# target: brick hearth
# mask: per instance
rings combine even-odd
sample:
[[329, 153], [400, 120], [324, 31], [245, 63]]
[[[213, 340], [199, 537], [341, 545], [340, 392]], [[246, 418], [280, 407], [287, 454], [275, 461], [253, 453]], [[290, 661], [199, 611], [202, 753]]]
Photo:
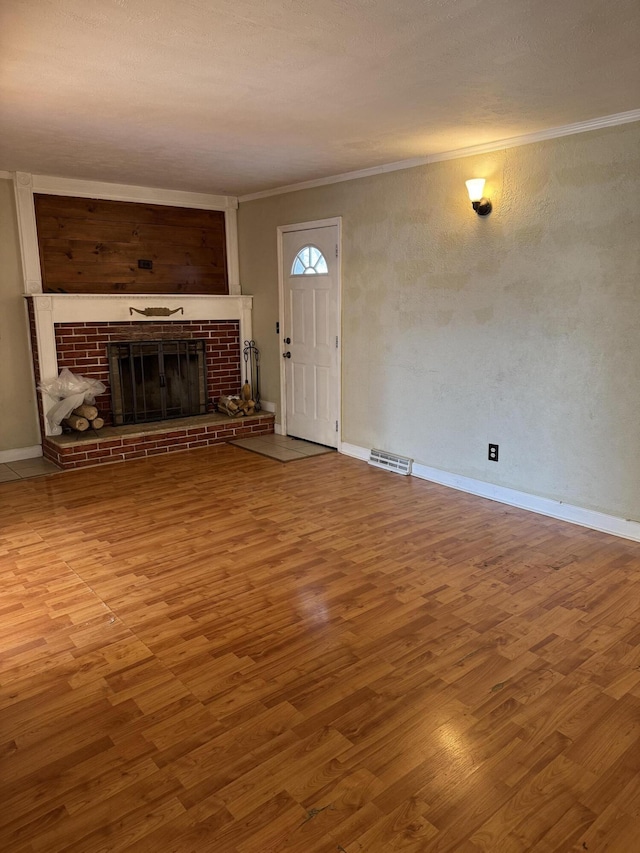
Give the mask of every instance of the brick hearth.
[[205, 415], [160, 422], [119, 427], [106, 427], [101, 430], [44, 437], [43, 442], [43, 455], [64, 469], [74, 469], [192, 449], [225, 442], [232, 439], [274, 433], [274, 414], [267, 413], [241, 418], [232, 418], [215, 413]]

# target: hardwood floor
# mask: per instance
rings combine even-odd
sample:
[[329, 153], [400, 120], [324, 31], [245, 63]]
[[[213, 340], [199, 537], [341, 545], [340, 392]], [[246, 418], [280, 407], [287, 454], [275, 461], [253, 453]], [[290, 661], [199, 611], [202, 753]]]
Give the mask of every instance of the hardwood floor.
[[133, 851], [172, 853], [374, 853], [378, 851], [488, 853], [575, 851], [632, 853], [640, 848], [640, 545], [385, 472], [334, 454], [285, 465], [227, 445], [0, 485], [0, 647], [1, 849], [7, 853]]

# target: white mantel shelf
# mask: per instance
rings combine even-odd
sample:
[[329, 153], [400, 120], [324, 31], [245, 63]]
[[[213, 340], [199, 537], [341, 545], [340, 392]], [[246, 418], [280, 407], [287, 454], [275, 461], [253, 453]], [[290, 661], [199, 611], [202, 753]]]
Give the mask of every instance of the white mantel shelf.
[[[32, 300], [36, 314], [47, 313], [47, 319], [54, 323], [77, 322], [169, 322], [183, 320], [240, 320], [242, 339], [250, 339], [252, 297], [231, 295], [121, 294], [67, 294], [48, 293], [44, 294], [30, 294], [24, 298]], [[137, 312], [152, 308], [166, 308], [172, 311], [183, 310], [169, 316], [144, 316]]]

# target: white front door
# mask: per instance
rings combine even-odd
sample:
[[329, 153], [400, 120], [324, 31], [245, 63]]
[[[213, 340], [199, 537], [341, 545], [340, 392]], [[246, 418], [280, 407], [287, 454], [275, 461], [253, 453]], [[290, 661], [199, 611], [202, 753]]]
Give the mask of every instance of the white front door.
[[284, 399], [286, 434], [333, 447], [338, 447], [340, 400], [339, 341], [340, 291], [339, 260], [339, 231], [337, 223], [310, 228], [282, 229], [282, 244], [283, 318], [280, 339], [284, 370]]

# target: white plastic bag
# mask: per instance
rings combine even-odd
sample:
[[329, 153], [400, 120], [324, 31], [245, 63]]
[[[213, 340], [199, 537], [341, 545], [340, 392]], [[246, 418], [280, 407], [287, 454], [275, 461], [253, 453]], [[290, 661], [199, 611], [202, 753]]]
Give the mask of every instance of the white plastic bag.
[[47, 382], [43, 382], [38, 386], [41, 393], [46, 394], [58, 401], [47, 413], [47, 419], [54, 434], [59, 434], [62, 421], [76, 408], [84, 403], [91, 405], [95, 404], [95, 397], [105, 392], [106, 386], [100, 381], [74, 374], [67, 368], [63, 368], [57, 379]]

